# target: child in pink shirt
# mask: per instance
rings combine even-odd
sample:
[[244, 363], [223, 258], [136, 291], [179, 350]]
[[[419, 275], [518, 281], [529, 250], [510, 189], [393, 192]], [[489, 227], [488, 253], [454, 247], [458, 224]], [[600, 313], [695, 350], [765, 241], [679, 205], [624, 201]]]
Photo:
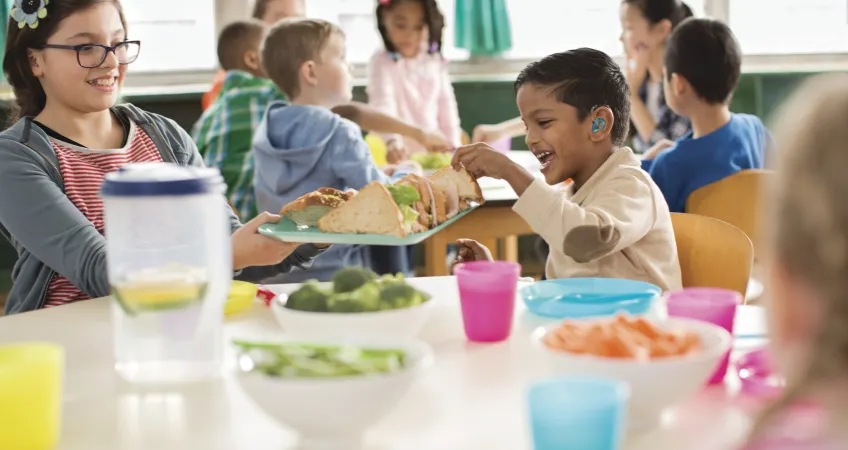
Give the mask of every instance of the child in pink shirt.
[[844, 150], [848, 137], [848, 75], [830, 74], [809, 79], [783, 107], [775, 127], [779, 161], [777, 178], [770, 190], [770, 216], [762, 222], [771, 228], [769, 235], [774, 239], [768, 252], [772, 261], [769, 276], [768, 316], [771, 348], [776, 366], [787, 379], [785, 394], [761, 416], [744, 450], [827, 450], [848, 449], [848, 304], [848, 205], [845, 201], [848, 190], [844, 169], [848, 164], [848, 153]]
[[[378, 28], [383, 40], [385, 48], [374, 55], [370, 62], [367, 92], [370, 104], [381, 112], [398, 118], [421, 128], [440, 131], [452, 145], [459, 146], [461, 139], [461, 131], [457, 105], [452, 85], [448, 75], [447, 63], [440, 53], [444, 18], [434, 0], [380, 0], [377, 10]], [[412, 153], [425, 151], [420, 144], [397, 135], [384, 135], [389, 160], [391, 164]]]

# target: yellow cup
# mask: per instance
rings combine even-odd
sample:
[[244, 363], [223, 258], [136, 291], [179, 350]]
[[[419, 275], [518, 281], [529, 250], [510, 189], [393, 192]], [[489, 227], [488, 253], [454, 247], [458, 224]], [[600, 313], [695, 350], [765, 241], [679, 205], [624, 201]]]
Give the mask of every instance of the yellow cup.
[[48, 450], [55, 447], [59, 437], [61, 425], [62, 384], [64, 365], [64, 351], [62, 347], [47, 343], [22, 343], [0, 347], [0, 450]]

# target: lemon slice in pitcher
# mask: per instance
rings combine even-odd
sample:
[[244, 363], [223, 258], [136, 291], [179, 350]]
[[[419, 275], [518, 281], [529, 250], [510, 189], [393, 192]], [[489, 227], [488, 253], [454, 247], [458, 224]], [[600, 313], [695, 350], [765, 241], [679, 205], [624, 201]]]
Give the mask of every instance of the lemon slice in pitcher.
[[195, 272], [183, 269], [184, 270], [166, 270], [150, 271], [129, 277], [126, 282], [111, 287], [113, 295], [127, 314], [132, 315], [147, 311], [157, 311], [183, 308], [203, 299], [206, 293], [207, 285], [206, 281]]

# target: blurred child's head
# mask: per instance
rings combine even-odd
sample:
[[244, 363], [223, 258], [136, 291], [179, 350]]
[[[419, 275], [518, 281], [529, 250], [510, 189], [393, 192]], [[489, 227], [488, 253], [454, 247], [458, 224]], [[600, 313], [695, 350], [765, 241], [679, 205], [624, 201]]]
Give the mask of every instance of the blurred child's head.
[[765, 222], [771, 238], [768, 307], [770, 339], [776, 362], [788, 381], [787, 398], [781, 404], [810, 393], [810, 386], [829, 386], [835, 382], [844, 388], [848, 367], [848, 205], [845, 200], [848, 195], [848, 177], [844, 176], [848, 163], [848, 126], [848, 75], [833, 74], [810, 78], [781, 108], [774, 128], [779, 158], [777, 179], [773, 186], [769, 215]]
[[699, 18], [692, 18], [685, 21], [675, 29], [668, 41], [665, 57], [665, 78], [664, 86], [666, 102], [676, 113], [689, 117], [693, 109], [701, 105], [724, 105], [729, 103], [740, 77], [742, 54], [734, 35], [728, 26], [718, 20]]
[[634, 55], [640, 50], [649, 52], [653, 55], [661, 55], [664, 49], [664, 45], [672, 30], [685, 19], [693, 16], [692, 10], [683, 2], [679, 0], [621, 0], [620, 19], [622, 27], [622, 32], [619, 38], [627, 55]]
[[438, 7], [436, 0], [380, 0], [376, 11], [378, 28], [387, 51], [391, 53], [397, 53], [406, 58], [416, 57], [425, 45], [428, 53], [440, 53], [442, 42], [442, 34], [444, 26], [444, 17]]
[[266, 73], [291, 100], [301, 99], [320, 106], [333, 107], [350, 101], [352, 96], [351, 76], [349, 66], [346, 60], [346, 48], [344, 32], [335, 24], [319, 19], [282, 19], [269, 32], [262, 47], [262, 60]]
[[270, 26], [282, 19], [287, 18], [294, 18], [305, 17], [306, 12], [305, 7], [305, 0], [256, 0], [253, 11], [253, 18], [261, 21]]
[[619, 65], [603, 52], [586, 47], [547, 56], [541, 60], [530, 64], [520, 73], [515, 83], [517, 103], [522, 118], [527, 128], [526, 143], [543, 164], [543, 172], [548, 183], [555, 184], [572, 178], [578, 185], [586, 180], [609, 155], [614, 147], [622, 145], [627, 133], [630, 113], [628, 86]]
[[218, 39], [217, 54], [221, 68], [225, 70], [238, 70], [250, 73], [258, 77], [266, 77], [261, 61], [260, 49], [267, 31], [267, 27], [263, 22], [256, 20], [245, 20], [231, 23], [224, 28], [220, 34]]

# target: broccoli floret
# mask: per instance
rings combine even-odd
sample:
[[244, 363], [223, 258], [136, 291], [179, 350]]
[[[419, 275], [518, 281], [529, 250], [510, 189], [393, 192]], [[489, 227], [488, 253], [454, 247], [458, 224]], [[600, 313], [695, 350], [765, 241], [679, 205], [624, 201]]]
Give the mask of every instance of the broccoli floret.
[[376, 280], [377, 276], [373, 271], [359, 266], [354, 266], [340, 269], [333, 275], [332, 279], [334, 287], [334, 291], [338, 293], [351, 292], [371, 281]]
[[328, 294], [322, 290], [320, 286], [314, 281], [307, 281], [296, 291], [290, 294], [286, 303], [285, 307], [290, 309], [303, 311], [318, 312], [324, 312], [328, 311]]
[[383, 285], [380, 292], [380, 303], [381, 309], [400, 309], [415, 306], [429, 300], [429, 296], [417, 290], [408, 284], [395, 282], [391, 282]]
[[380, 309], [380, 291], [378, 286], [372, 282], [368, 282], [352, 292], [338, 293], [333, 294], [329, 300], [329, 308], [330, 312], [347, 313], [376, 311]]

